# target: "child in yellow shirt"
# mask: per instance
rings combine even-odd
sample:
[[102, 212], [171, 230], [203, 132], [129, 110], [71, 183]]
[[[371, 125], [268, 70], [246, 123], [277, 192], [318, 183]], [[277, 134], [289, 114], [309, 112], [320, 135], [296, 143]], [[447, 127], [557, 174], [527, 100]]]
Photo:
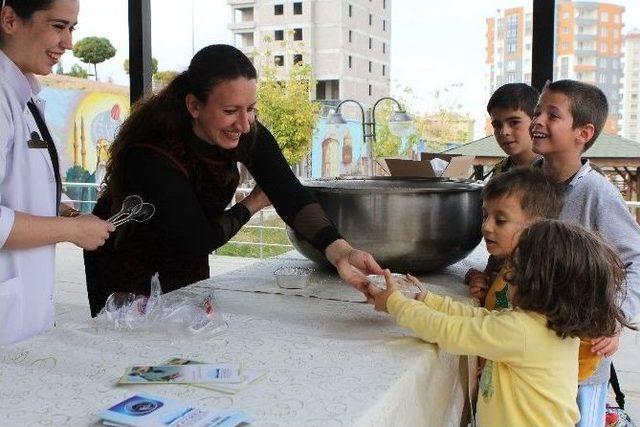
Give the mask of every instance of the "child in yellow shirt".
[[[559, 187], [552, 183], [540, 168], [517, 168], [496, 176], [483, 188], [483, 219], [482, 232], [491, 258], [484, 273], [473, 269], [468, 272], [466, 278], [471, 296], [476, 298], [488, 310], [510, 309], [509, 284], [505, 277], [508, 272], [503, 262], [513, 250], [522, 229], [536, 220], [544, 218], [551, 219], [557, 218], [562, 208], [562, 195]], [[591, 351], [589, 341], [583, 340], [580, 345], [579, 356], [579, 381], [583, 381], [594, 373], [602, 357]]]
[[487, 359], [481, 378], [477, 414], [478, 426], [573, 426], [580, 419], [576, 401], [578, 378], [578, 357], [579, 337], [589, 338], [614, 335], [621, 325], [635, 329], [626, 319], [617, 303], [622, 292], [625, 272], [617, 254], [598, 237], [580, 226], [553, 220], [540, 220], [522, 231], [514, 251], [507, 261], [511, 272], [507, 274], [513, 308], [497, 311], [474, 307], [428, 292], [418, 300], [406, 298], [398, 291], [389, 271], [385, 270], [386, 290], [369, 287], [376, 309], [390, 313], [400, 325], [410, 328], [423, 340], [438, 344], [443, 350], [456, 354], [477, 355]]

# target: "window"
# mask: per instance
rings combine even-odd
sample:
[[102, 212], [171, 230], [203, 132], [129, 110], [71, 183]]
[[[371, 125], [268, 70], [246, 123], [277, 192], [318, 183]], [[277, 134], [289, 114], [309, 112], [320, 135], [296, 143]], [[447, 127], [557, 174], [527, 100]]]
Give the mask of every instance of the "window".
[[353, 9], [352, 5], [349, 5], [348, 8], [348, 16], [351, 17], [353, 16]]
[[526, 16], [525, 25], [525, 34], [527, 35], [531, 35], [532, 33], [532, 16], [531, 14], [527, 14]]
[[382, 23], [383, 31], [386, 31], [386, 20], [383, 20]]
[[302, 6], [302, 2], [294, 2], [293, 5], [293, 14], [296, 15], [302, 15], [303, 11]]
[[512, 60], [511, 60], [507, 62], [507, 70], [510, 71], [515, 71], [516, 67], [516, 62]]
[[274, 62], [275, 66], [283, 66], [284, 64], [284, 55], [275, 55], [274, 58]]
[[508, 38], [512, 38], [517, 37], [518, 21], [518, 17], [515, 15], [509, 15], [507, 19], [507, 36]]
[[372, 49], [372, 39], [373, 38], [369, 37], [369, 49]]
[[386, 0], [383, 0], [383, 4], [382, 2], [383, 6], [383, 9], [386, 9]]
[[607, 12], [601, 12], [600, 17], [600, 21], [603, 22], [607, 22], [609, 20], [609, 16]]
[[293, 57], [293, 64], [295, 65], [301, 63], [302, 63], [303, 59], [302, 54], [294, 54]]
[[606, 74], [603, 73], [599, 75], [599, 83], [604, 83], [602, 84], [606, 83]]
[[601, 28], [600, 32], [600, 36], [602, 37], [606, 37], [608, 36], [608, 32], [607, 28]]
[[274, 15], [283, 15], [284, 13], [284, 5], [282, 4], [277, 4], [275, 5], [274, 6]]
[[372, 85], [368, 85], [368, 95], [371, 96], [372, 96]]
[[349, 30], [348, 35], [348, 42], [351, 43], [352, 41], [352, 34], [353, 36], [352, 30]]
[[274, 40], [279, 41], [285, 40], [284, 39], [284, 30], [275, 30], [274, 33]]
[[620, 21], [620, 15], [617, 14], [613, 16], [614, 20], [613, 18], [614, 23], [619, 23]]
[[382, 52], [385, 53], [386, 53], [386, 42], [383, 42], [382, 47]]
[[348, 68], [350, 68], [351, 70], [352, 66], [352, 57], [350, 54], [348, 57]]
[[386, 65], [382, 65], [382, 76], [385, 76], [386, 74]]
[[569, 62], [568, 57], [562, 57], [561, 59], [560, 68], [560, 72], [561, 78], [567, 78], [568, 76], [568, 66], [569, 68], [568, 60]]
[[368, 70], [371, 74], [372, 70], [372, 61], [369, 61], [368, 64]]
[[372, 14], [369, 14], [369, 26], [372, 26], [372, 20], [373, 22]]
[[299, 41], [303, 39], [302, 30], [302, 28], [295, 28], [293, 31], [293, 40], [295, 41]]

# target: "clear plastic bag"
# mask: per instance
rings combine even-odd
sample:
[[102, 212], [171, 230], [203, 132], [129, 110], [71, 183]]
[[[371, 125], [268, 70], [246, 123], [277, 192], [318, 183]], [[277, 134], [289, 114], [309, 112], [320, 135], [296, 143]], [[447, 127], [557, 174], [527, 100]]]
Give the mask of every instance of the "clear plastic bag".
[[157, 273], [151, 278], [151, 289], [149, 297], [125, 292], [117, 292], [110, 295], [107, 300], [104, 308], [100, 311], [95, 320], [98, 327], [105, 329], [156, 332], [181, 335], [186, 334], [215, 333], [220, 331], [227, 326], [222, 316], [216, 307], [214, 295], [212, 290], [204, 293], [197, 293], [182, 289], [169, 294], [163, 295]]

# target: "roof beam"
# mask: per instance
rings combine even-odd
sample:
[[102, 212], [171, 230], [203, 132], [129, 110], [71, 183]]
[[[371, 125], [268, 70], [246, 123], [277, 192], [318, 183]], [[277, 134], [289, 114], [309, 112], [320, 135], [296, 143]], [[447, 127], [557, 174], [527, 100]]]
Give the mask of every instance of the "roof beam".
[[532, 33], [532, 76], [531, 78], [532, 86], [541, 91], [547, 81], [553, 81], [554, 44], [555, 38], [555, 0], [533, 0]]
[[130, 98], [130, 103], [133, 104], [139, 99], [151, 93], [152, 89], [151, 28], [151, 13], [150, 0], [128, 0], [129, 54]]

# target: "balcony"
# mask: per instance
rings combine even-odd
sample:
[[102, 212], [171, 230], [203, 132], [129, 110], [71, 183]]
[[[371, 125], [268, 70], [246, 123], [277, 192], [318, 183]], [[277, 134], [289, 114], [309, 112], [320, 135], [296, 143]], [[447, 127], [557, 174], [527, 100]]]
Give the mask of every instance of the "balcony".
[[574, 70], [576, 73], [581, 72], [583, 73], [588, 72], [595, 72], [596, 70], [596, 65], [594, 64], [579, 64], [574, 66]]
[[597, 18], [585, 17], [581, 17], [579, 16], [575, 18], [575, 24], [578, 25], [588, 26], [591, 25], [596, 25], [598, 21]]
[[242, 5], [253, 5], [255, 4], [255, 0], [227, 0], [227, 4], [231, 6]]
[[585, 32], [586, 33], [579, 33], [574, 36], [575, 40], [576, 41], [581, 42], [579, 41], [586, 42], [591, 42], [596, 38], [597, 34], [593, 34]]
[[244, 21], [236, 22], [228, 24], [228, 29], [232, 31], [252, 30], [256, 28], [256, 24], [255, 21], [251, 20], [252, 21]]
[[591, 57], [596, 56], [596, 51], [593, 47], [587, 48], [580, 48], [576, 47], [573, 53], [577, 56], [589, 56]]

